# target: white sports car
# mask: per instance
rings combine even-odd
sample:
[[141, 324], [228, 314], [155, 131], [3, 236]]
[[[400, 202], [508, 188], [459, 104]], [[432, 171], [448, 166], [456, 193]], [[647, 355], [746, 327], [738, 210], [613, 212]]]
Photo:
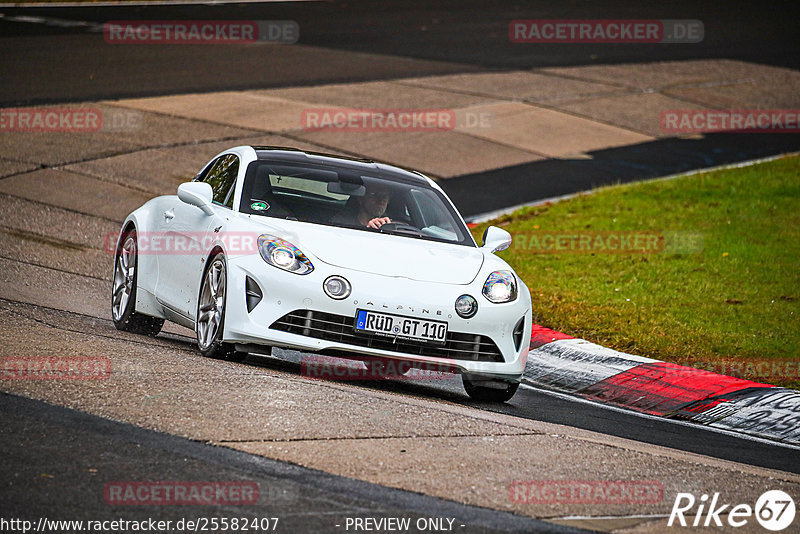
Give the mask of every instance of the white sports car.
[[402, 362], [413, 367], [435, 366], [461, 375], [466, 392], [475, 399], [505, 402], [515, 394], [528, 356], [532, 317], [529, 291], [506, 262], [492, 254], [511, 245], [511, 236], [501, 228], [489, 227], [479, 248], [457, 210], [436, 183], [422, 174], [379, 163], [286, 148], [239, 146], [216, 155], [192, 181], [180, 185], [176, 196], [162, 196], [149, 201], [126, 217], [116, 244], [112, 300], [113, 321], [118, 329], [156, 336], [167, 319], [195, 330], [200, 351], [206, 356], [240, 360], [249, 352], [269, 354], [272, 346], [364, 361], [368, 366]]

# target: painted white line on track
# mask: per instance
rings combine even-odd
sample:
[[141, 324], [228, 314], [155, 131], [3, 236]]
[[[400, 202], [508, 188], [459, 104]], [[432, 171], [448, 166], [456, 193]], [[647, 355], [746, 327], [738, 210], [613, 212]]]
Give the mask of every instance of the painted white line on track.
[[9, 16], [0, 13], [0, 18], [7, 21], [46, 25], [49, 26], [67, 28], [84, 28], [91, 32], [103, 32], [103, 24], [85, 21], [47, 17], [33, 16], [31, 15]]
[[549, 517], [544, 520], [551, 521], [585, 520], [603, 520], [626, 519], [658, 519], [670, 517], [670, 514], [652, 514], [648, 515], [634, 515], [612, 516], [575, 516], [553, 517]]
[[208, 6], [232, 4], [262, 3], [317, 2], [327, 2], [327, 0], [198, 0], [169, 0], [147, 1], [107, 1], [93, 2], [89, 1], [83, 2], [76, 1], [70, 2], [30, 2], [8, 3], [0, 3], [0, 8], [15, 8], [20, 7], [31, 8], [42, 7], [40, 8], [83, 7], [112, 7], [131, 6], [135, 7], [150, 6], [198, 5]]
[[718, 433], [737, 438], [769, 445], [778, 446], [794, 450], [800, 451], [800, 446], [766, 439], [747, 434], [743, 434], [719, 428], [648, 414], [629, 409], [607, 404], [573, 395], [550, 390], [523, 382], [519, 386], [536, 391], [543, 394], [555, 397], [580, 403], [587, 404], [618, 412], [653, 420], [696, 429], [700, 429]]
[[[658, 182], [679, 178], [693, 176], [698, 174], [720, 170], [746, 167], [772, 161], [786, 157], [800, 155], [800, 152], [792, 152], [777, 155], [734, 163], [704, 168], [686, 172], [648, 179], [637, 180], [617, 185], [629, 185], [645, 183]], [[467, 223], [482, 223], [511, 213], [525, 207], [534, 207], [543, 205], [549, 203], [555, 203], [584, 195], [592, 194], [593, 190], [589, 190], [553, 197], [551, 197], [479, 214], [464, 218]]]

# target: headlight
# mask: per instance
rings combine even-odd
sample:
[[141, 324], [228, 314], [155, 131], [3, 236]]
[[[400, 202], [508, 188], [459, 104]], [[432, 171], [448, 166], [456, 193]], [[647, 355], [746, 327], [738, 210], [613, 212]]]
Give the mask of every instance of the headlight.
[[350, 295], [351, 291], [350, 283], [343, 277], [336, 275], [328, 277], [324, 282], [323, 285], [324, 292], [330, 297], [337, 300], [345, 299]]
[[502, 271], [494, 271], [487, 279], [483, 286], [482, 293], [487, 300], [494, 303], [501, 303], [513, 301], [517, 298], [517, 284], [516, 279], [511, 271], [504, 270]]
[[458, 297], [455, 303], [455, 310], [460, 317], [467, 319], [472, 317], [476, 314], [478, 307], [478, 303], [474, 297], [465, 294]]
[[314, 269], [313, 265], [309, 260], [299, 249], [289, 242], [273, 236], [265, 234], [260, 236], [258, 240], [258, 247], [260, 255], [267, 263], [283, 270], [302, 275], [310, 273]]

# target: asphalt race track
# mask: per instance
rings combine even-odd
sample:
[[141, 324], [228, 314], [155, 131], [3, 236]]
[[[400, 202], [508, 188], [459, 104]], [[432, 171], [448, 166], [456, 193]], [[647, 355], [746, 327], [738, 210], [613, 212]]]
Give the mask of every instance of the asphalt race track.
[[[105, 517], [109, 507], [96, 492], [93, 500], [81, 496], [91, 494], [98, 470], [109, 471], [116, 481], [132, 475], [146, 479], [175, 480], [246, 480], [257, 483], [262, 493], [268, 493], [260, 506], [228, 505], [219, 510], [220, 515], [250, 519], [279, 518], [280, 528], [289, 531], [330, 531], [332, 524], [345, 524], [347, 516], [366, 515], [373, 517], [409, 517], [414, 521], [426, 517], [453, 517], [461, 532], [501, 532], [516, 531], [567, 532], [572, 530], [535, 520], [395, 490], [222, 448], [205, 446], [196, 442], [163, 434], [22, 398], [3, 395], [0, 407], [4, 421], [4, 432], [15, 436], [14, 443], [4, 440], [1, 446], [3, 472], [17, 471], [17, 479], [8, 481], [8, 489], [2, 493], [4, 516], [68, 517], [78, 520]], [[169, 513], [155, 506], [133, 511], [117, 508], [114, 519], [140, 520], [150, 517], [177, 522], [184, 518], [196, 519], [199, 515], [189, 507], [169, 507]], [[36, 472], [44, 465], [48, 467], [47, 478]], [[35, 485], [18, 479], [27, 477], [39, 480]], [[54, 490], [70, 498], [53, 499]], [[99, 457], [93, 451], [115, 451]], [[59, 462], [53, 462], [52, 454], [57, 454]], [[56, 451], [50, 441], [59, 443]], [[20, 474], [19, 464], [27, 466]]]
[[[280, 517], [280, 532], [345, 532], [348, 518], [451, 518], [460, 532], [661, 531], [677, 492], [728, 492], [728, 499], [751, 503], [768, 488], [800, 496], [799, 448], [610, 408], [523, 385], [511, 402], [498, 406], [469, 401], [458, 380], [340, 382], [309, 379], [300, 372], [304, 354], [276, 349], [272, 357], [252, 355], [242, 364], [202, 359], [188, 330], [172, 325], [154, 339], [115, 331], [107, 302], [113, 258], [99, 249], [100, 236], [116, 231], [126, 213], [161, 189], [125, 182], [127, 159], [103, 169], [116, 176], [109, 182], [78, 169], [68, 185], [52, 187], [32, 179], [26, 190], [0, 189], [0, 343], [3, 356], [108, 356], [115, 368], [110, 380], [71, 383], [2, 381], [0, 455], [2, 519], [177, 519], [207, 517]], [[24, 8], [0, 5], [0, 107], [103, 101], [237, 90], [255, 90], [528, 69], [693, 60], [733, 60], [794, 70], [800, 68], [796, 3], [775, 1], [768, 10], [754, 2], [672, 2], [662, 7], [636, 2], [509, 2], [447, 1], [437, 5], [411, 0], [383, 2], [310, 2], [141, 6]], [[578, 192], [597, 185], [656, 177], [800, 150], [798, 134], [722, 134], [654, 140], [592, 151], [589, 158], [554, 157], [448, 177], [442, 185], [467, 217], [525, 202]], [[184, 148], [192, 165], [213, 155], [210, 147], [258, 137], [246, 129], [163, 113], [164, 129], [152, 132], [155, 142], [125, 139], [109, 150], [81, 140], [68, 147], [49, 147], [43, 137], [37, 161], [23, 161], [0, 152], [0, 188], [31, 173], [54, 173], [102, 158]], [[127, 20], [293, 20], [299, 24], [301, 46], [106, 46], [97, 30], [104, 21]], [[702, 19], [707, 38], [696, 44], [518, 46], [508, 42], [509, 19]], [[177, 506], [122, 506], [107, 502], [102, 491], [110, 482], [145, 481], [246, 481], [258, 484], [261, 499], [255, 505]], [[512, 480], [656, 480], [664, 492], [658, 502], [521, 504], [508, 497]], [[541, 176], [535, 187], [526, 178]]]
[[[397, 58], [413, 58], [425, 61], [413, 65], [414, 76], [466, 71], [715, 58], [735, 59], [792, 68], [800, 68], [800, 58], [796, 52], [800, 31], [795, 23], [798, 8], [793, 1], [772, 2], [768, 11], [753, 1], [699, 2], [688, 0], [670, 2], [669, 7], [614, 0], [607, 2], [574, 2], [565, 13], [563, 2], [500, 2], [487, 9], [485, 2], [448, 0], [433, 7], [422, 1], [392, 0], [378, 3], [366, 1], [245, 4], [137, 7], [1, 9], [6, 19], [19, 15], [102, 23], [111, 20], [231, 19], [296, 20], [301, 27], [299, 43], [331, 50], [383, 55], [383, 61], [372, 61], [352, 55], [322, 55], [301, 66], [291, 63], [291, 51], [276, 52], [271, 46], [236, 50], [235, 55], [225, 47], [108, 47], [98, 47], [86, 28], [65, 28], [61, 25], [2, 22], [3, 45], [0, 72], [8, 73], [0, 90], [0, 106], [135, 96], [397, 78], [410, 74], [409, 64]], [[707, 37], [700, 43], [688, 45], [651, 44], [632, 46], [616, 44], [600, 47], [590, 44], [519, 46], [508, 41], [508, 20], [541, 18], [596, 19], [702, 19]]]

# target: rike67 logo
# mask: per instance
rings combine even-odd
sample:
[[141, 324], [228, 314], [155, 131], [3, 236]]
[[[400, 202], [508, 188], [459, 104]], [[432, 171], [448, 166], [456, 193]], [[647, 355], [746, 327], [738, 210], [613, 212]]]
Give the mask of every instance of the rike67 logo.
[[795, 501], [786, 493], [779, 490], [771, 490], [762, 494], [757, 500], [753, 508], [748, 504], [740, 504], [736, 505], [719, 503], [719, 493], [714, 493], [710, 503], [708, 494], [703, 494], [698, 501], [691, 493], [678, 493], [668, 520], [668, 526], [695, 527], [724, 526], [724, 522], [733, 527], [743, 527], [755, 516], [756, 521], [764, 528], [771, 531], [781, 531], [792, 525], [796, 514]]

